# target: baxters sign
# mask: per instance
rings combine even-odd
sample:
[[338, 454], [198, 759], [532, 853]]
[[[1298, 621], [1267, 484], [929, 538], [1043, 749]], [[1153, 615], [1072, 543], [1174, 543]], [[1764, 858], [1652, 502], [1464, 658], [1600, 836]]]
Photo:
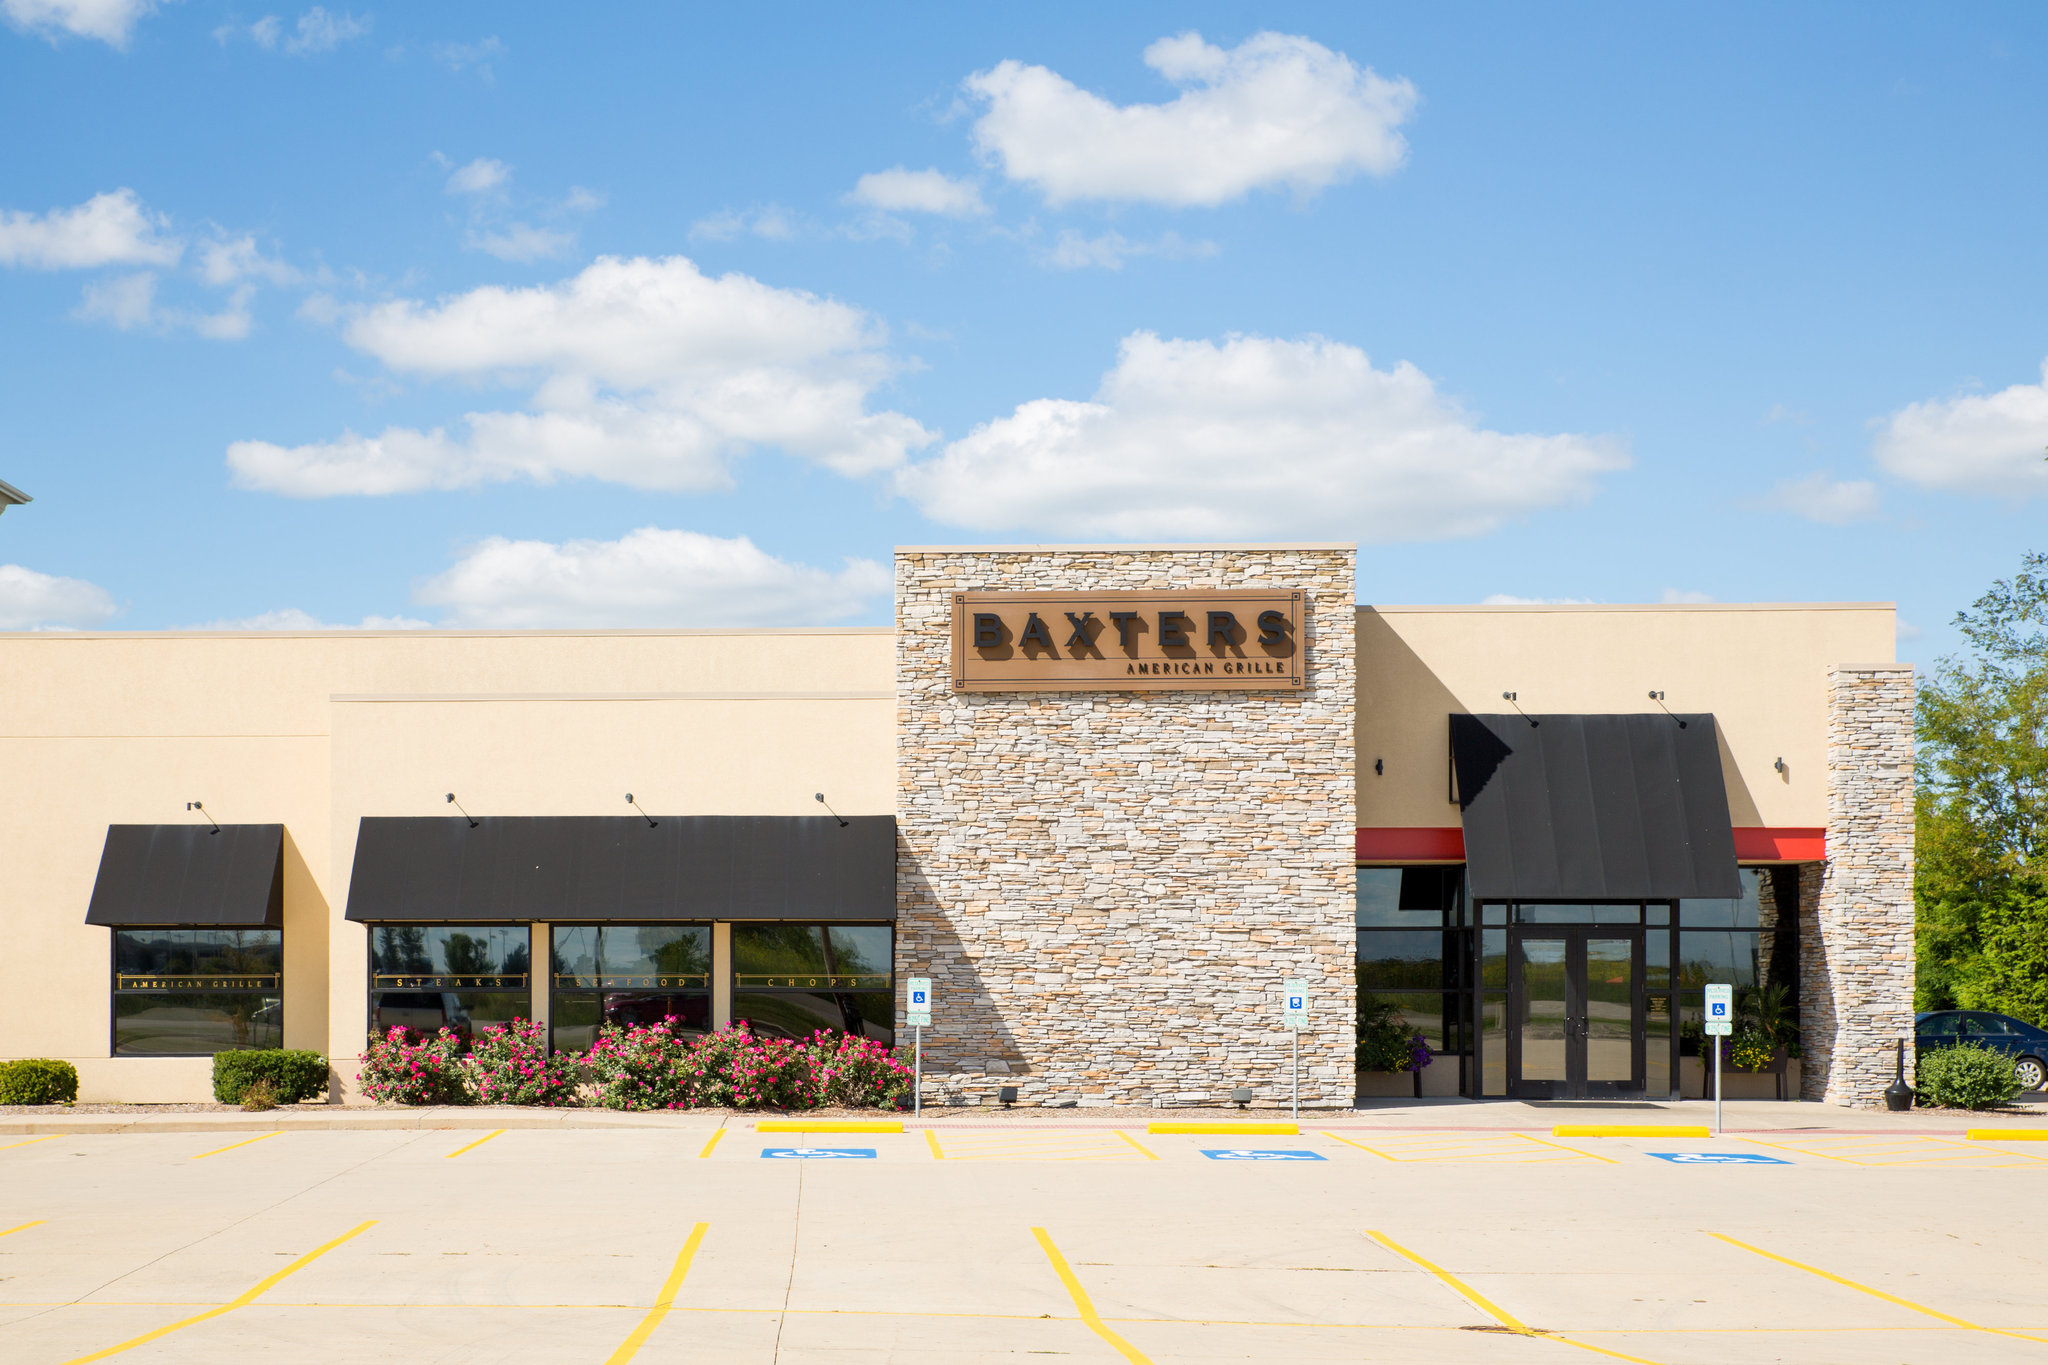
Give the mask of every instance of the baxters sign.
[[1100, 593], [954, 593], [952, 627], [953, 687], [958, 691], [1243, 690], [1302, 690], [1305, 686], [1304, 593], [1293, 590], [1243, 589]]

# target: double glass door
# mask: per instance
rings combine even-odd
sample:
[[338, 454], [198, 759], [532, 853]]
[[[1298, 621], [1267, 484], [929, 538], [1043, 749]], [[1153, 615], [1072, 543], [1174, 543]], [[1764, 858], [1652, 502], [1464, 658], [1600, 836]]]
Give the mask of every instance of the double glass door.
[[1507, 1092], [1511, 1098], [1570, 1099], [1641, 1094], [1645, 1085], [1644, 946], [1642, 929], [1596, 925], [1574, 926], [1545, 925], [1510, 928], [1508, 950]]

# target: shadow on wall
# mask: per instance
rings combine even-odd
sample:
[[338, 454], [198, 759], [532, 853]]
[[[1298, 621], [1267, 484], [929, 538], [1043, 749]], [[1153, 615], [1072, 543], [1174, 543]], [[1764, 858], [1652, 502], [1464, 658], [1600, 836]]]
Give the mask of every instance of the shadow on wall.
[[[1015, 1084], [1023, 1091], [1031, 1087], [1029, 1065], [1017, 1040], [996, 1009], [964, 941], [958, 936], [916, 857], [899, 834], [897, 850], [900, 906], [915, 909], [908, 918], [900, 908], [897, 929], [897, 983], [915, 975], [934, 979], [934, 1027], [925, 1031], [924, 1070], [928, 1092], [995, 1102], [997, 1087]], [[907, 1048], [912, 1038], [907, 1026], [898, 1035], [898, 1048]]]
[[1731, 824], [1736, 827], [1759, 826], [1765, 823], [1760, 814], [1758, 806], [1732, 753], [1727, 726], [1717, 716], [1715, 725]]
[[[1377, 610], [1361, 606], [1356, 615], [1359, 692], [1355, 724], [1357, 785], [1356, 818], [1360, 826], [1449, 827], [1462, 822], [1457, 804], [1449, 799], [1449, 715], [1468, 710]], [[1383, 762], [1386, 774], [1375, 773], [1375, 760]]]
[[[330, 905], [287, 824], [282, 836], [283, 913], [286, 993], [284, 1046], [327, 1053]], [[328, 1103], [342, 1103], [342, 1083], [337, 1072], [330, 1065]]]

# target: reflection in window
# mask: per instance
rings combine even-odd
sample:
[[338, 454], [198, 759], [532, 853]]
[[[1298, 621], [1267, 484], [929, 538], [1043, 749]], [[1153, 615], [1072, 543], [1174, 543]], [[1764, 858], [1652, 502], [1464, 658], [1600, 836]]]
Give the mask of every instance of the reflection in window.
[[680, 1032], [702, 1033], [711, 1030], [711, 929], [701, 925], [645, 924], [553, 927], [551, 1034], [556, 1051], [587, 1051], [605, 1023], [627, 1026], [658, 1024], [673, 1018]]
[[384, 1037], [392, 1027], [404, 1027], [411, 1032], [431, 1034], [444, 1027], [453, 1029], [466, 1046], [480, 1028], [532, 1016], [530, 931], [526, 926], [475, 924], [373, 925], [370, 936], [370, 1035]]
[[1466, 923], [1462, 868], [1453, 866], [1357, 869], [1355, 974], [1359, 998], [1391, 1001], [1400, 1008], [1408, 1032], [1421, 1035], [1440, 1064], [1456, 1068], [1463, 1088], [1471, 1047], [1471, 932]]
[[893, 926], [880, 925], [757, 923], [732, 926], [733, 1020], [745, 1020], [754, 1031], [768, 1037], [806, 1038], [821, 1030], [865, 1037], [891, 1048], [894, 1044]]
[[205, 1055], [225, 1050], [282, 1047], [282, 931], [277, 929], [118, 929], [113, 932], [114, 962], [113, 1055]]

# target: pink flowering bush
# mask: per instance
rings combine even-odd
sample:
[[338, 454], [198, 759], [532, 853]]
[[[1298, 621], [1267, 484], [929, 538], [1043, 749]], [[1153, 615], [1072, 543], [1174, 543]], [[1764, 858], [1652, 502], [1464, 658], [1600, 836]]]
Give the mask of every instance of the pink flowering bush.
[[673, 1030], [674, 1018], [656, 1026], [606, 1024], [583, 1058], [583, 1066], [595, 1089], [594, 1102], [601, 1107], [626, 1110], [681, 1109], [693, 1104], [693, 1082], [685, 1064], [692, 1046]]
[[859, 1108], [890, 1108], [909, 1095], [914, 1079], [914, 1070], [873, 1039], [819, 1032], [810, 1042], [817, 1077], [819, 1105]]
[[476, 1038], [463, 1066], [469, 1088], [477, 1103], [552, 1106], [576, 1105], [584, 1068], [573, 1054], [549, 1053], [545, 1028], [535, 1021], [514, 1018], [510, 1023], [486, 1027]]
[[403, 1026], [394, 1026], [383, 1039], [374, 1039], [358, 1060], [362, 1068], [356, 1075], [364, 1095], [375, 1102], [417, 1105], [456, 1105], [469, 1103], [459, 1036], [446, 1026], [433, 1035], [413, 1034]]

